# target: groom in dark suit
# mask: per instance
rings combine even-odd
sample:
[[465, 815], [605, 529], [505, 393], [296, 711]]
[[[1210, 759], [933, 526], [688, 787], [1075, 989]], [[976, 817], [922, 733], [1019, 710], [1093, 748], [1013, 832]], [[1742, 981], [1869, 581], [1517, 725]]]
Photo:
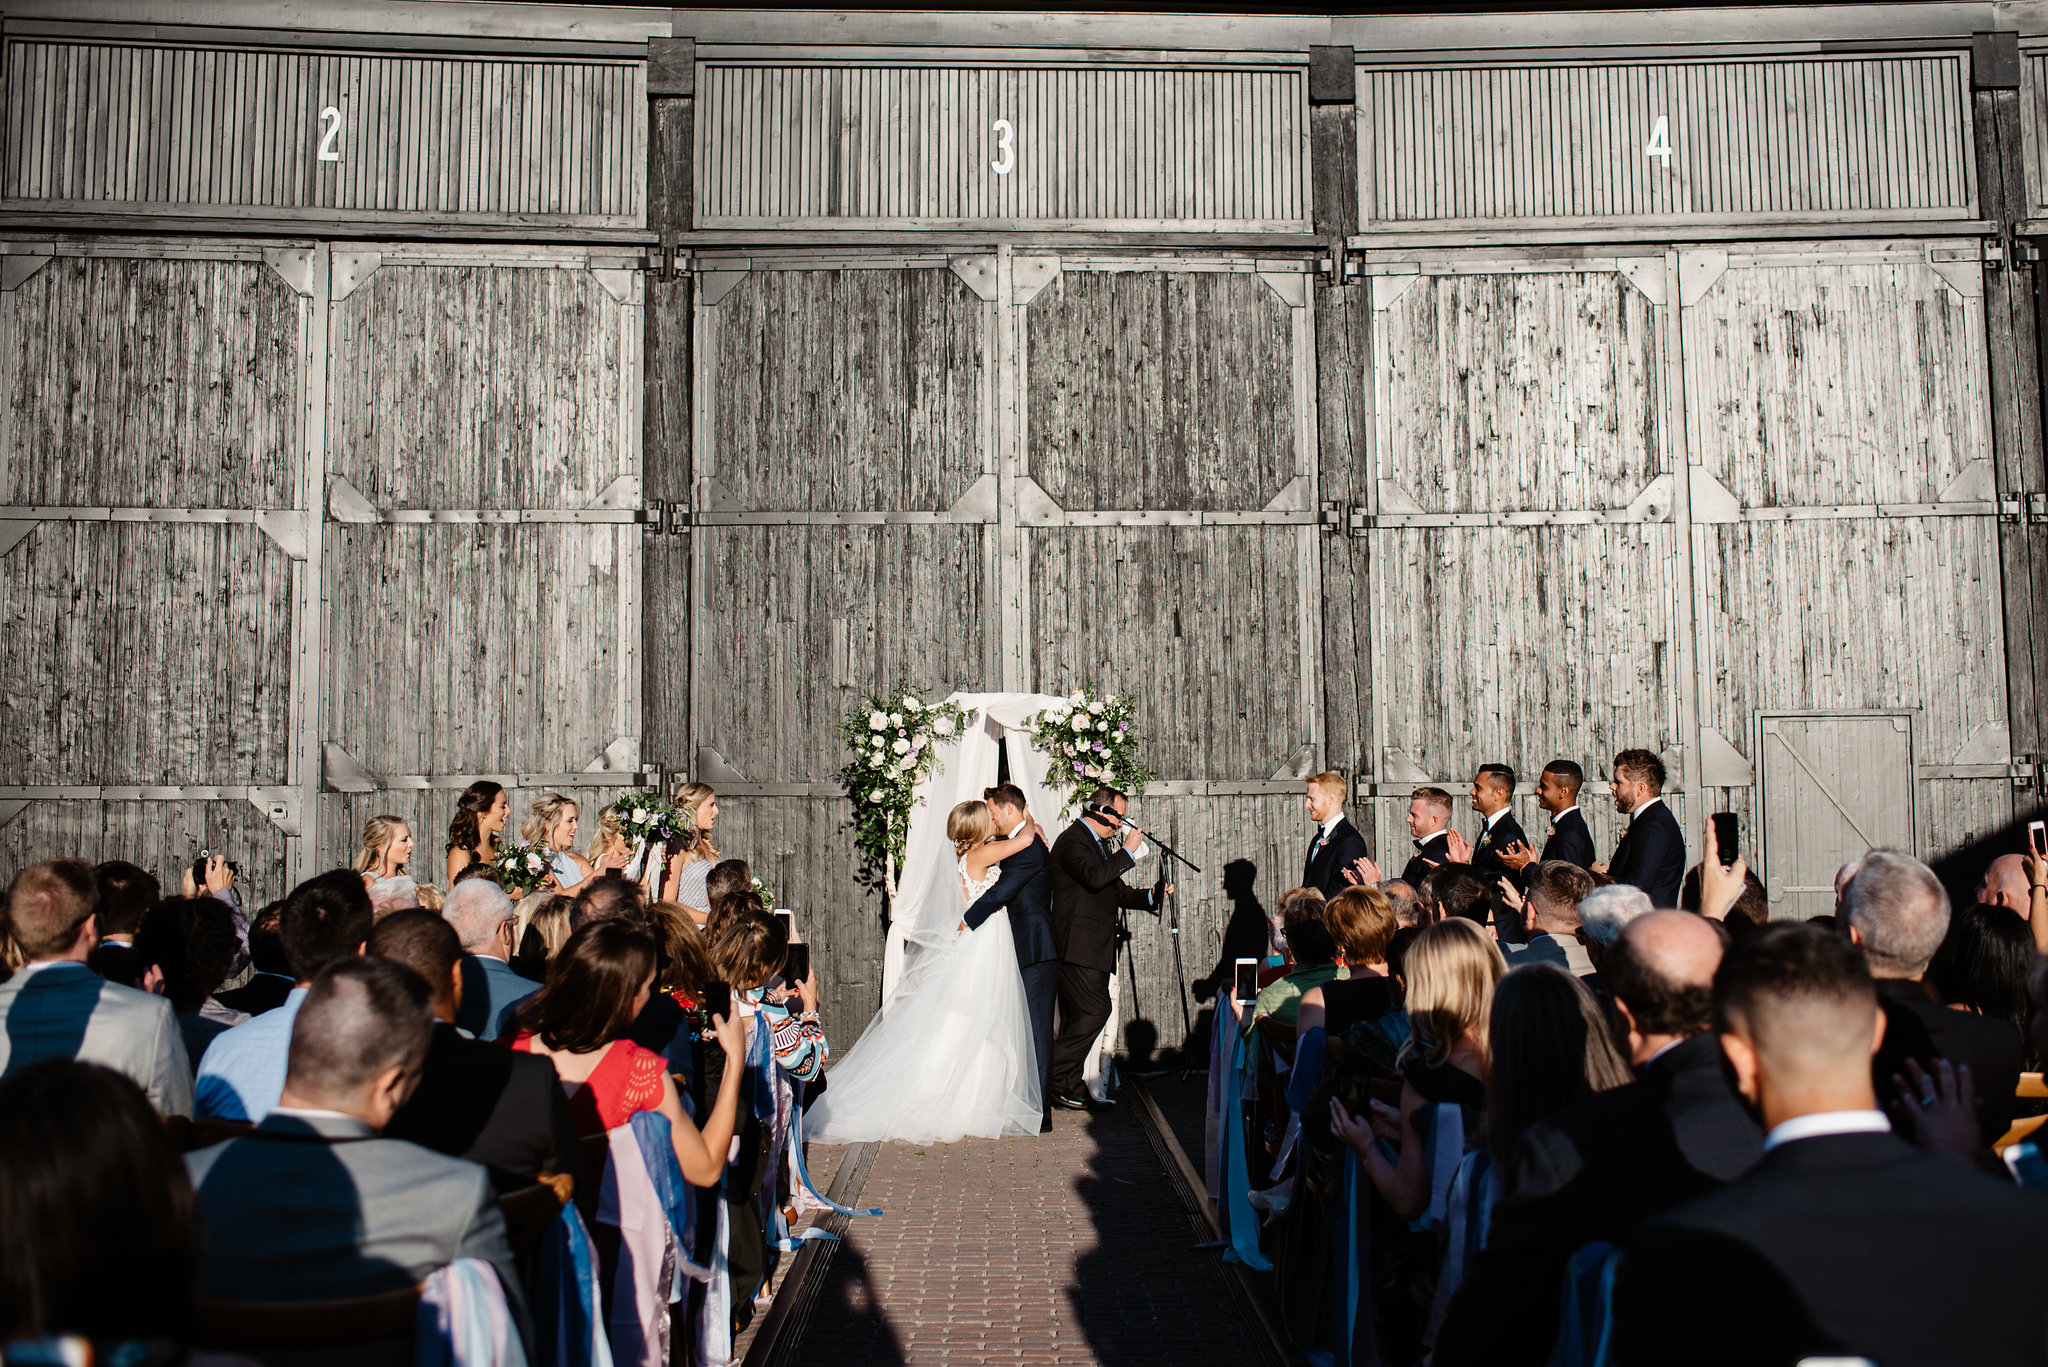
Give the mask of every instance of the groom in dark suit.
[[[996, 911], [1007, 907], [1030, 1016], [1044, 1113], [1040, 1132], [1050, 1131], [1050, 1073], [1053, 1051], [1053, 1013], [1060, 981], [1060, 954], [1054, 939], [1048, 911], [1050, 891], [1046, 847], [1036, 839], [1022, 851], [1003, 860], [999, 880], [967, 910], [962, 920], [975, 931]], [[1014, 784], [1003, 784], [984, 790], [997, 834], [1012, 838], [1030, 822], [1025, 796]]]

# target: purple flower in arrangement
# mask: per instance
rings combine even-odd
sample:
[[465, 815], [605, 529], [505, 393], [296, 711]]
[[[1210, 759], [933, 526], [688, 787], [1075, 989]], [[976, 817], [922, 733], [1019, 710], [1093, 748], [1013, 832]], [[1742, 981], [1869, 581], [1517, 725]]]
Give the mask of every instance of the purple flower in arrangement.
[[1083, 772], [1085, 767], [1082, 762], [1077, 760], [1072, 762], [1071, 766], [1074, 772], [1079, 773]]
[[1092, 749], [1095, 753], [1099, 754], [1104, 752], [1106, 748], [1104, 742], [1098, 741], [1093, 743]]

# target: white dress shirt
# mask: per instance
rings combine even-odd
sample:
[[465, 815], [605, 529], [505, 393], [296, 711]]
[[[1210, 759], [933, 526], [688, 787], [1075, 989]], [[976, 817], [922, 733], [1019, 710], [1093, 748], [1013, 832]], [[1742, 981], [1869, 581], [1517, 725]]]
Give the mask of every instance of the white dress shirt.
[[1765, 1137], [1763, 1147], [1766, 1152], [1782, 1144], [1815, 1137], [1856, 1133], [1889, 1133], [1892, 1128], [1889, 1120], [1882, 1111], [1871, 1109], [1812, 1113], [1788, 1119], [1772, 1129]]

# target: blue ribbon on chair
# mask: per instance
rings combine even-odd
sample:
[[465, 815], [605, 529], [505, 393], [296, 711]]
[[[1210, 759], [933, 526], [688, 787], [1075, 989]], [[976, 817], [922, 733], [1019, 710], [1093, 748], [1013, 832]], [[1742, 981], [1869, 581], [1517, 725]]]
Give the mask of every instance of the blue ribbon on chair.
[[1368, 1303], [1365, 1308], [1362, 1344], [1360, 1327], [1363, 1290], [1369, 1278], [1365, 1240], [1369, 1231], [1369, 1204], [1365, 1195], [1370, 1182], [1356, 1153], [1346, 1147], [1341, 1152], [1337, 1213], [1338, 1225], [1332, 1240], [1335, 1278], [1342, 1300], [1337, 1330], [1337, 1362], [1340, 1367], [1378, 1367], [1376, 1332]]
[[[790, 1139], [798, 1176], [804, 1188], [811, 1196], [834, 1212], [848, 1216], [878, 1216], [883, 1214], [882, 1208], [854, 1209], [838, 1203], [820, 1191], [808, 1173], [803, 1135], [803, 1104], [804, 1084], [800, 1081], [795, 1083]], [[802, 1238], [837, 1238], [826, 1231], [806, 1230]]]
[[1580, 1247], [1569, 1261], [1562, 1288], [1563, 1306], [1559, 1336], [1551, 1360], [1555, 1367], [1608, 1367], [1612, 1362], [1612, 1300], [1621, 1251], [1612, 1243], [1596, 1242]]
[[561, 1367], [611, 1367], [612, 1361], [604, 1328], [595, 1252], [575, 1204], [567, 1203], [549, 1229], [538, 1252], [529, 1300], [535, 1322], [537, 1359]]
[[655, 1110], [636, 1113], [628, 1122], [674, 1237], [683, 1274], [701, 1282], [712, 1274], [696, 1257], [695, 1188], [685, 1179], [674, 1151], [671, 1127], [667, 1119]]
[[1259, 1222], [1249, 1202], [1250, 1192], [1246, 1150], [1248, 1139], [1241, 1101], [1247, 1080], [1256, 1082], [1257, 1052], [1253, 1041], [1245, 1033], [1234, 1030], [1229, 1065], [1226, 1070], [1220, 1104], [1219, 1133], [1224, 1149], [1224, 1186], [1223, 1221], [1229, 1246], [1224, 1252], [1224, 1261], [1239, 1262], [1256, 1270], [1270, 1270], [1273, 1266], [1258, 1248]]

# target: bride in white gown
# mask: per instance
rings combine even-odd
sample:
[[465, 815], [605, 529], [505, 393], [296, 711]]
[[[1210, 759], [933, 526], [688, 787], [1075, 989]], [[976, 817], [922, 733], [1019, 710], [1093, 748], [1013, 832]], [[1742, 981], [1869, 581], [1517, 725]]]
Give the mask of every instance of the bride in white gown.
[[[1007, 911], [999, 911], [976, 929], [929, 935], [911, 947], [901, 984], [849, 1053], [830, 1068], [828, 1089], [805, 1116], [805, 1137], [818, 1142], [845, 1143], [894, 1139], [929, 1143], [1039, 1133], [1043, 1105], [1028, 1011]], [[949, 813], [946, 832], [955, 849], [960, 899], [953, 921], [998, 880], [1001, 860], [1043, 834], [1032, 824], [1011, 841], [991, 841], [992, 820], [986, 803], [962, 802]]]

